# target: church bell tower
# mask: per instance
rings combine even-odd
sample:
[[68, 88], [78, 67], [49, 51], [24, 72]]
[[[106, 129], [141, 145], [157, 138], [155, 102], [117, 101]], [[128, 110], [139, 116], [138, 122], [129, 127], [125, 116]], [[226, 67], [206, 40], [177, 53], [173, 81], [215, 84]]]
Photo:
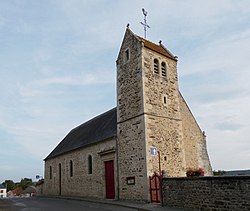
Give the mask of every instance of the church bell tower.
[[179, 95], [177, 71], [177, 58], [168, 50], [161, 43], [158, 45], [136, 35], [127, 27], [117, 60], [117, 142], [118, 164], [119, 190], [119, 198], [123, 199], [140, 200], [149, 201], [149, 177], [155, 172], [159, 171], [158, 156], [151, 156], [151, 148], [156, 148], [161, 154], [161, 169], [171, 176], [185, 176], [185, 159], [182, 135], [182, 124], [179, 105]]

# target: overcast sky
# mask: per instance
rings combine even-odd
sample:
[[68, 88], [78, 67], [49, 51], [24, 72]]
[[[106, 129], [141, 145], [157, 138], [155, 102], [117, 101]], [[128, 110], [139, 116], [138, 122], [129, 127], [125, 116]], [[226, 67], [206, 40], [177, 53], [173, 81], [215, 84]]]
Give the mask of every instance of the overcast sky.
[[178, 56], [178, 72], [180, 89], [202, 130], [206, 131], [208, 151], [213, 169], [218, 170], [250, 169], [250, 142], [248, 134], [250, 130], [250, 0], [214, 0], [210, 1], [200, 0], [115, 0], [45, 0], [41, 1], [27, 0], [0, 0], [0, 158], [0, 183], [7, 179], [18, 181], [25, 176], [34, 180], [36, 175], [43, 175], [43, 160], [64, 137], [71, 129], [93, 117], [116, 106], [116, 67], [115, 63], [127, 24], [130, 23], [130, 28], [134, 33], [143, 36], [143, 28], [140, 24], [143, 19], [142, 10], [143, 6], [148, 12], [148, 23], [151, 27], [148, 31], [147, 38], [157, 44], [160, 39], [173, 54]]

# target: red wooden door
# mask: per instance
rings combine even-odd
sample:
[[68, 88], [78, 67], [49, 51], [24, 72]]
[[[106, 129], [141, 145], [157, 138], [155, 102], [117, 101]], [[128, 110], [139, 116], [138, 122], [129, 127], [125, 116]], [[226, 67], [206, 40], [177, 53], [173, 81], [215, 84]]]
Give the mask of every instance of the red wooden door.
[[115, 191], [114, 174], [114, 161], [112, 160], [110, 161], [105, 162], [105, 175], [106, 191], [106, 198], [109, 199], [114, 199], [115, 197]]

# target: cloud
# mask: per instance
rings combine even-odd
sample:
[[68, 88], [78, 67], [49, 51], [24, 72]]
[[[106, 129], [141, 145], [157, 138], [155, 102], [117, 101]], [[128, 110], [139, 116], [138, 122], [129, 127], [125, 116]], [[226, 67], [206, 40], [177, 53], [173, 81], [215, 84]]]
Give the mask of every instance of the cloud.
[[230, 121], [228, 122], [224, 121], [219, 123], [218, 123], [214, 125], [215, 128], [221, 131], [236, 131], [242, 128], [244, 126], [241, 124], [235, 123], [234, 121]]
[[250, 129], [248, 116], [250, 104], [250, 86], [248, 82], [250, 62], [248, 58], [250, 54], [250, 32], [249, 28], [250, 6], [248, 0], [242, 0], [239, 4], [232, 0], [210, 1], [201, 1], [195, 0], [178, 2], [161, 0], [156, 2], [139, 0], [118, 1], [114, 2], [110, 0], [104, 2], [75, 0], [70, 1], [60, 0], [56, 1], [36, 2], [0, 1], [0, 42], [4, 53], [0, 57], [0, 93], [0, 133], [1, 139], [9, 140], [3, 143], [13, 143], [10, 153], [21, 152], [20, 159], [28, 155], [30, 169], [36, 168], [31, 161], [42, 169], [39, 162], [45, 157], [66, 134], [70, 129], [95, 116], [115, 106], [115, 71], [115, 61], [127, 23], [136, 34], [143, 35], [143, 29], [139, 22], [144, 19], [141, 10], [143, 6], [148, 12], [147, 20], [151, 28], [148, 31], [148, 38], [156, 43], [161, 39], [166, 47], [179, 56], [178, 69], [180, 89], [201, 126], [206, 131], [210, 158], [215, 169], [246, 168], [250, 159], [248, 133]]
[[[115, 82], [114, 75], [114, 71], [105, 71], [104, 67], [101, 72], [85, 73], [87, 74], [74, 72], [76, 73], [65, 76], [60, 76], [29, 81], [25, 84], [16, 84], [16, 90], [8, 93], [8, 97], [15, 99], [15, 103], [12, 102], [8, 108], [1, 103], [2, 108], [0, 112], [1, 119], [0, 122], [1, 127], [5, 130], [20, 147], [22, 151], [37, 159], [43, 159], [67, 133], [72, 128], [98, 114], [95, 112], [102, 110], [98, 105], [102, 104], [104, 107], [106, 103], [102, 101], [107, 95], [107, 86], [113, 86]], [[97, 105], [90, 105], [91, 101], [91, 96], [93, 96], [97, 102], [100, 101]], [[74, 108], [75, 114], [72, 114], [72, 108]], [[86, 88], [91, 90], [86, 92]]]
[[[104, 71], [100, 72], [90, 73], [85, 74], [81, 74], [81, 76], [77, 75], [59, 76], [58, 77], [46, 78], [38, 80], [33, 81], [27, 84], [20, 87], [20, 95], [24, 97], [35, 97], [39, 95], [51, 95], [48, 91], [48, 87], [57, 85], [64, 86], [91, 86], [103, 84], [113, 84], [114, 82], [114, 75], [115, 74], [110, 71]], [[55, 90], [54, 87], [53, 90]]]
[[[206, 131], [207, 137], [207, 141], [210, 158], [212, 161], [212, 165], [214, 169], [222, 169], [226, 170], [239, 169], [244, 169], [249, 168], [248, 162], [249, 160], [249, 140], [247, 135], [249, 130], [250, 130], [248, 116], [250, 104], [249, 95], [247, 96], [241, 96], [236, 98], [234, 97], [221, 100], [213, 101], [199, 102], [195, 102], [190, 99], [189, 104], [199, 123], [202, 129]], [[229, 158], [230, 162], [225, 162], [225, 158]]]
[[249, 169], [249, 164], [250, 154], [249, 141], [246, 136], [250, 128], [246, 127], [239, 130], [218, 130], [214, 131], [208, 135], [208, 146], [210, 158], [212, 162], [213, 169], [233, 170], [234, 169]]
[[212, 40], [204, 46], [204, 44], [190, 54], [183, 62], [183, 65], [181, 66], [183, 75], [188, 74], [200, 72], [204, 73], [205, 72], [216, 70], [224, 71], [226, 75], [227, 74], [232, 74], [237, 71], [238, 72], [245, 72], [245, 74], [250, 74], [246, 70], [247, 67], [249, 67], [249, 62], [247, 58], [250, 52], [247, 44], [250, 44], [250, 30], [244, 30], [246, 31], [241, 31], [237, 33], [223, 36], [219, 39]]
[[[250, 44], [250, 33], [249, 28], [240, 25], [241, 29], [226, 33], [222, 36], [211, 37], [208, 43], [200, 43], [199, 48], [195, 47], [190, 54], [186, 53], [183, 59], [179, 55], [179, 65], [180, 83], [181, 89], [190, 107], [200, 124], [202, 129], [206, 131], [208, 148], [213, 169], [222, 169], [226, 170], [239, 169], [244, 169], [249, 168], [248, 162], [250, 158], [249, 153], [250, 148], [247, 136], [249, 129], [250, 131], [248, 116], [250, 105], [250, 85], [247, 81], [250, 76], [249, 68], [250, 64], [248, 57], [250, 50], [248, 47]], [[225, 158], [229, 158], [230, 162], [225, 162]]]

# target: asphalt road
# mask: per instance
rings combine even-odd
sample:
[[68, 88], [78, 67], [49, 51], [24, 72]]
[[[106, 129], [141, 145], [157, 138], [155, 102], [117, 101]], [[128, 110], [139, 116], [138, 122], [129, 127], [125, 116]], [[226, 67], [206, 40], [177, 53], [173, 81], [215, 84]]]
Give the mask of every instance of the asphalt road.
[[135, 211], [135, 209], [128, 208], [109, 204], [96, 203], [84, 201], [76, 200], [72, 200], [53, 198], [46, 198], [32, 197], [30, 198], [16, 198], [0, 199], [0, 210], [3, 211], [80, 211], [100, 211], [98, 210], [107, 211]]

